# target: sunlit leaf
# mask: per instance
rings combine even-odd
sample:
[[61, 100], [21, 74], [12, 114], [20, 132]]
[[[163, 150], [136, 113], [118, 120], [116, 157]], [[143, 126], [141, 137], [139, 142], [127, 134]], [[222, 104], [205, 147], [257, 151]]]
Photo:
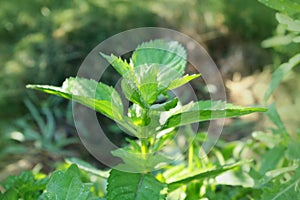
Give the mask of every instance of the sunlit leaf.
[[147, 104], [142, 97], [137, 85], [135, 81], [131, 79], [124, 78], [121, 82], [121, 84], [122, 90], [126, 98], [132, 102], [139, 105], [144, 108], [148, 107], [147, 106]]
[[248, 114], [255, 112], [264, 112], [268, 110], [266, 108], [250, 107], [245, 107], [237, 106], [230, 104], [226, 104], [223, 102], [201, 101], [195, 103], [189, 104], [187, 110], [185, 107], [172, 115], [166, 121], [162, 129], [173, 127], [177, 127], [194, 123], [198, 122], [211, 120], [215, 119], [232, 117], [236, 117]]
[[177, 79], [174, 80], [170, 82], [170, 85], [168, 87], [169, 90], [171, 90], [179, 87], [185, 84], [194, 79], [200, 77], [198, 76], [202, 76], [199, 74], [196, 74], [192, 75], [186, 75]]
[[137, 47], [132, 56], [132, 60], [135, 68], [136, 67], [146, 64], [157, 64], [163, 66], [169, 66], [169, 68], [171, 68], [176, 69], [177, 74], [173, 75], [175, 76], [179, 76], [183, 75], [186, 65], [186, 52], [185, 50], [178, 42], [174, 41], [167, 42], [163, 40], [154, 40], [147, 42], [143, 43]]
[[135, 68], [135, 73], [138, 78], [137, 79], [137, 86], [143, 99], [147, 104], [151, 104], [155, 102], [158, 96], [158, 95], [163, 91], [159, 89], [159, 84], [157, 78], [159, 69], [157, 66], [149, 65], [143, 65]]
[[122, 119], [123, 107], [121, 99], [119, 95], [115, 90], [115, 89], [102, 83], [99, 83], [95, 81], [82, 78], [77, 78], [79, 77], [74, 78], [70, 78], [66, 79], [62, 86], [63, 87], [59, 87], [44, 85], [27, 85], [27, 89], [28, 88], [39, 90], [47, 93], [52, 94], [63, 97], [67, 99], [73, 100], [86, 106], [96, 110], [109, 117], [118, 121]]
[[125, 61], [123, 60], [119, 57], [119, 58], [113, 55], [109, 56], [102, 53], [100, 53], [101, 55], [102, 56], [112, 65], [119, 74], [123, 76], [127, 74], [125, 73], [129, 73], [128, 72], [133, 70], [133, 67]]

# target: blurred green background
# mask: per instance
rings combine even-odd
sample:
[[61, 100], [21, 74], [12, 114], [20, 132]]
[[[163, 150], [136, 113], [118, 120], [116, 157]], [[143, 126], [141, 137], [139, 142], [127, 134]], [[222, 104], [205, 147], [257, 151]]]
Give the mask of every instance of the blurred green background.
[[[76, 75], [78, 69], [85, 56], [97, 45], [102, 41], [115, 34], [129, 29], [141, 27], [162, 27], [174, 29], [188, 35], [204, 45], [217, 64], [224, 77], [224, 82], [231, 81], [237, 76], [241, 76], [240, 82], [247, 76], [262, 72], [265, 66], [272, 63], [274, 58], [285, 60], [290, 55], [285, 51], [268, 50], [261, 48], [261, 41], [271, 36], [274, 32], [277, 23], [274, 17], [275, 12], [253, 0], [172, 0], [153, 1], [149, 0], [141, 1], [75, 0], [65, 1], [38, 0], [26, 1], [8, 0], [0, 0], [0, 92], [0, 172], [0, 180], [8, 173], [16, 173], [20, 169], [12, 167], [16, 162], [20, 168], [31, 168], [38, 165], [46, 171], [52, 168], [52, 164], [66, 155], [87, 155], [79, 143], [73, 124], [70, 103], [60, 99], [25, 89], [25, 84], [45, 84], [60, 85], [66, 77]], [[235, 130], [238, 134], [243, 127], [252, 127], [244, 123], [238, 123]], [[112, 132], [118, 132], [114, 126], [106, 128]], [[240, 103], [260, 103], [255, 100]], [[120, 136], [113, 136], [115, 140], [119, 140]], [[234, 95], [228, 95], [234, 101]]]
[[[191, 0], [186, 2], [178, 0], [172, 1], [166, 0], [158, 2], [154, 1], [95, 1], [85, 1], [77, 0], [60, 2], [36, 0], [30, 1], [1, 0], [0, 16], [1, 22], [0, 36], [1, 82], [0, 87], [1, 91], [0, 96], [1, 117], [7, 118], [19, 116], [28, 111], [24, 108], [23, 99], [27, 97], [27, 91], [24, 86], [29, 83], [50, 84], [60, 84], [67, 77], [76, 74], [78, 68], [86, 55], [98, 44], [109, 37], [122, 31], [134, 28], [152, 26], [157, 26], [175, 29], [184, 33], [207, 45], [210, 53], [218, 59], [225, 56], [239, 43], [251, 43], [258, 46], [253, 48], [259, 48], [259, 42], [271, 35], [276, 23], [273, 16], [274, 12], [255, 1], [249, 0], [244, 1], [232, 0]], [[264, 17], [260, 17], [259, 13], [264, 13]]]

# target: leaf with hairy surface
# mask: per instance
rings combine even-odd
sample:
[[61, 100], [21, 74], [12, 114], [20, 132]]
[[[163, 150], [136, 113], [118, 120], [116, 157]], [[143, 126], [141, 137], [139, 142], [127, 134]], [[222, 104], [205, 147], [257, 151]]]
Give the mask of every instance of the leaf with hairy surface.
[[90, 187], [81, 182], [80, 177], [80, 172], [77, 166], [73, 164], [73, 165], [70, 166], [66, 172], [61, 171], [57, 171], [52, 174], [48, 183], [46, 187], [46, 191], [43, 195], [45, 200], [62, 200], [60, 199], [69, 200], [88, 200], [90, 193]]
[[167, 188], [165, 184], [158, 181], [154, 176], [150, 174], [146, 174], [132, 173], [124, 172], [113, 169], [110, 173], [108, 180], [107, 193], [107, 200], [162, 200], [166, 199]]

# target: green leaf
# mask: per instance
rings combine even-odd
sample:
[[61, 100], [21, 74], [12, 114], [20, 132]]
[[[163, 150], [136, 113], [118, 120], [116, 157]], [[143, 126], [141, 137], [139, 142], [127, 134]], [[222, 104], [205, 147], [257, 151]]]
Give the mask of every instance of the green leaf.
[[241, 165], [241, 163], [234, 163], [234, 164], [222, 166], [215, 169], [211, 169], [211, 170], [203, 172], [204, 171], [196, 172], [188, 174], [188, 177], [176, 181], [170, 182], [168, 184], [169, 192], [173, 191], [184, 184], [186, 184], [192, 181], [196, 180], [200, 180], [206, 178], [212, 178], [224, 172], [232, 169], [236, 167]]
[[123, 171], [142, 172], [150, 172], [156, 170], [170, 162], [172, 160], [165, 156], [161, 154], [157, 153], [153, 153], [145, 154], [137, 153], [125, 150], [126, 149], [119, 148], [119, 149], [112, 151], [112, 155], [119, 157], [125, 162], [114, 167], [115, 169]]
[[146, 64], [148, 65], [151, 64], [157, 64], [163, 66], [168, 66], [168, 68], [173, 68], [178, 73], [173, 75], [176, 76], [174, 77], [183, 75], [186, 65], [186, 52], [184, 48], [178, 42], [174, 41], [166, 42], [168, 41], [160, 40], [154, 40], [152, 41], [146, 42], [138, 46], [134, 52], [132, 56], [132, 61], [135, 67]]
[[119, 56], [119, 58], [113, 55], [109, 56], [102, 53], [100, 53], [101, 55], [102, 56], [112, 65], [119, 74], [123, 76], [127, 74], [128, 72], [133, 70], [133, 67], [125, 61], [123, 61]]
[[164, 103], [160, 104], [155, 104], [151, 106], [151, 109], [157, 111], [168, 111], [173, 108], [175, 108], [178, 102], [178, 98], [173, 98], [175, 99], [172, 99]]
[[276, 168], [280, 160], [284, 158], [283, 157], [285, 152], [285, 147], [284, 147], [281, 145], [277, 146], [276, 146], [269, 150], [262, 156], [261, 165], [259, 172], [262, 174], [266, 174], [264, 173], [270, 170]]
[[291, 31], [300, 32], [300, 22], [299, 20], [295, 20], [292, 18], [286, 15], [280, 13], [276, 13], [276, 19], [277, 19], [279, 23], [286, 25], [287, 30]]
[[166, 90], [169, 84], [166, 80], [159, 81], [160, 77], [160, 72], [166, 67], [152, 64], [150, 65], [141, 65], [134, 68], [134, 71], [129, 73], [125, 75], [121, 83], [122, 88], [126, 98], [133, 102], [138, 104], [142, 107], [146, 107], [156, 101], [159, 94], [160, 94]]
[[281, 135], [277, 134], [272, 134], [260, 131], [256, 131], [252, 133], [252, 137], [257, 140], [261, 142], [266, 144], [269, 148], [272, 148], [277, 145], [281, 142], [282, 142], [283, 139]]
[[6, 191], [4, 194], [4, 197], [10, 200], [16, 199], [20, 199], [33, 200], [37, 199], [45, 188], [47, 183], [48, 179], [44, 179], [36, 180], [32, 172], [31, 172], [26, 171], [21, 174], [17, 176], [9, 176], [3, 184], [2, 184]]
[[150, 65], [158, 69], [157, 75], [158, 87], [160, 91], [168, 87], [171, 82], [181, 77], [184, 73], [186, 65], [186, 51], [178, 42], [174, 41], [169, 42], [162, 40], [155, 40], [148, 42], [144, 43], [137, 47], [132, 56], [132, 61], [136, 69], [142, 66]]
[[286, 63], [281, 64], [272, 75], [272, 79], [270, 84], [265, 94], [264, 99], [265, 103], [269, 99], [271, 95], [280, 83], [285, 76], [289, 72], [296, 66], [300, 63], [300, 54], [297, 54], [294, 56]]
[[121, 99], [119, 95], [115, 90], [115, 89], [102, 83], [99, 83], [94, 80], [90, 80], [78, 77], [74, 78], [72, 77], [65, 80], [62, 87], [49, 86], [45, 85], [27, 85], [27, 88], [29, 88], [43, 91], [44, 92], [66, 98], [66, 99], [73, 100], [86, 106], [96, 110], [96, 111], [100, 112], [108, 117], [117, 121], [121, 121], [123, 111], [123, 107]]
[[80, 179], [80, 172], [77, 166], [73, 164], [73, 165], [70, 166], [66, 172], [61, 171], [57, 171], [52, 174], [48, 183], [46, 187], [46, 191], [44, 194], [44, 198], [48, 200], [62, 200], [60, 199], [69, 200], [87, 200], [90, 194], [90, 187], [82, 183]]
[[[137, 85], [136, 86], [136, 82], [131, 79], [124, 78], [121, 82], [121, 84], [122, 90], [126, 98], [132, 102], [139, 105], [144, 108], [148, 107], [147, 106], [147, 103], [143, 100], [140, 92]], [[133, 76], [135, 76], [134, 74]]]
[[0, 193], [1, 200], [18, 200], [19, 198], [18, 199], [18, 194], [17, 190], [16, 190], [12, 188], [8, 190], [2, 195]]
[[250, 107], [245, 107], [237, 106], [230, 104], [225, 104], [224, 102], [201, 101], [189, 104], [185, 106], [180, 110], [168, 118], [162, 128], [165, 129], [173, 127], [177, 127], [194, 123], [198, 122], [211, 120], [221, 118], [236, 117], [256, 112], [264, 112], [268, 110], [266, 108]]
[[140, 66], [135, 68], [136, 77], [138, 77], [137, 82], [137, 86], [143, 99], [147, 104], [151, 104], [155, 102], [158, 96], [162, 91], [165, 88], [159, 88], [159, 84], [157, 79], [158, 77], [158, 72], [159, 68], [157, 66], [149, 65], [142, 65]]
[[152, 151], [154, 152], [158, 151], [169, 141], [171, 141], [174, 137], [174, 132], [170, 131], [172, 132], [169, 132], [165, 134], [158, 138], [153, 145]]
[[289, 15], [293, 15], [299, 13], [300, 7], [300, 2], [293, 0], [257, 0], [260, 2], [264, 4], [269, 7], [279, 11], [283, 13], [285, 13]]
[[192, 182], [188, 184], [186, 188], [186, 193], [185, 191], [186, 195], [185, 200], [203, 199], [200, 197], [202, 196], [199, 191], [201, 190], [202, 183], [198, 182]]
[[156, 180], [154, 176], [150, 174], [145, 174], [131, 173], [119, 171], [113, 169], [110, 173], [108, 180], [107, 193], [107, 200], [162, 200], [166, 199], [166, 195], [167, 191], [166, 185]]
[[290, 141], [287, 148], [286, 155], [288, 159], [295, 160], [300, 160], [300, 142], [298, 141]]
[[143, 124], [142, 124], [137, 127], [136, 128], [137, 132], [136, 137], [141, 138], [148, 138], [152, 136], [158, 132], [158, 127], [160, 127], [161, 126], [160, 121], [161, 112], [156, 111], [154, 110], [150, 110], [146, 115], [146, 117], [142, 118], [141, 119], [142, 122], [147, 122]]
[[125, 139], [131, 146], [134, 152], [141, 152], [141, 147], [137, 142], [136, 140], [128, 139], [130, 138], [125, 138]]
[[298, 37], [293, 38], [293, 42], [298, 43], [300, 43], [300, 36], [296, 36]]
[[[189, 169], [187, 169], [185, 163], [180, 163], [180, 164], [172, 166], [171, 168], [167, 168], [163, 173], [163, 177], [168, 181], [165, 182], [169, 183], [182, 179], [186, 177], [187, 177], [187, 172], [185, 172]], [[181, 173], [184, 173], [185, 176], [183, 177], [181, 177]]]
[[273, 183], [269, 188], [265, 189], [262, 195], [262, 200], [283, 200], [300, 199], [300, 168], [298, 168], [295, 173], [290, 180], [283, 183], [278, 180]]
[[298, 165], [292, 165], [292, 166], [280, 168], [268, 171], [262, 176], [257, 174], [255, 176], [253, 171], [251, 171], [251, 176], [255, 178], [255, 184], [254, 188], [263, 189], [261, 188], [266, 188], [267, 184], [271, 182], [271, 181], [275, 181], [278, 179], [280, 179], [280, 176], [287, 173], [293, 173], [298, 167]]
[[294, 38], [294, 34], [289, 34], [285, 35], [277, 35], [272, 37], [265, 40], [261, 43], [262, 45], [262, 47], [267, 48], [283, 45], [287, 45], [291, 43], [292, 42]]
[[216, 177], [216, 183], [218, 184], [234, 186], [253, 187], [255, 182], [254, 181], [252, 177], [246, 172], [245, 172], [240, 169], [241, 170], [231, 170], [227, 171]]
[[184, 48], [177, 42], [167, 42], [163, 40], [154, 40], [149, 42], [144, 43], [137, 47], [132, 56], [132, 63], [134, 68], [129, 64], [121, 59], [114, 56], [109, 56], [102, 54], [123, 77], [123, 79], [121, 83], [122, 89], [127, 99], [139, 105], [145, 109], [155, 102], [160, 94], [168, 89], [173, 89], [182, 85], [199, 76], [200, 75], [194, 75], [182, 77], [186, 66], [186, 53]]
[[179, 87], [191, 81], [192, 80], [201, 76], [201, 74], [195, 74], [191, 75], [186, 75], [182, 77], [176, 79], [170, 82], [170, 86], [169, 84], [168, 90], [171, 90]]
[[90, 164], [80, 159], [76, 158], [72, 157], [74, 158], [69, 158], [65, 159], [66, 162], [70, 164], [76, 164], [78, 168], [82, 170], [95, 175], [103, 178], [108, 178], [109, 174], [109, 172], [107, 171], [103, 171], [98, 169], [94, 167]]
[[268, 107], [268, 111], [266, 113], [270, 120], [277, 126], [279, 130], [285, 132], [283, 133], [287, 133], [286, 129], [276, 109], [276, 107], [275, 103], [273, 103]]

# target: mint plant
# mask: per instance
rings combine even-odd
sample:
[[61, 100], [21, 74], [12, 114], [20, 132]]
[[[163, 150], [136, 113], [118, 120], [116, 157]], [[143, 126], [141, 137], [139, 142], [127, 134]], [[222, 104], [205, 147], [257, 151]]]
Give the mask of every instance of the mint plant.
[[[236, 117], [256, 112], [265, 112], [266, 108], [236, 106], [225, 102], [205, 100], [196, 102], [191, 102], [185, 105], [177, 98], [172, 96], [170, 91], [179, 87], [200, 76], [200, 74], [184, 75], [187, 62], [186, 52], [182, 45], [175, 41], [153, 40], [139, 45], [133, 53], [129, 62], [117, 56], [101, 54], [122, 77], [121, 84], [122, 91], [127, 100], [131, 102], [130, 107], [125, 109], [119, 93], [112, 87], [98, 81], [77, 77], [67, 78], [61, 87], [42, 85], [28, 85], [27, 87], [65, 98], [77, 102], [93, 109], [113, 120], [125, 130], [134, 136], [135, 140], [128, 139], [129, 145], [111, 152], [113, 156], [119, 157], [124, 161], [110, 170], [108, 179], [107, 192], [105, 198], [109, 200], [122, 200], [141, 199], [145, 200], [164, 199], [177, 189], [188, 186], [191, 182], [215, 176], [237, 167], [241, 163], [232, 163], [221, 166], [215, 166], [204, 169], [191, 167], [193, 158], [188, 161], [182, 160], [174, 163], [169, 155], [164, 152], [164, 148], [167, 144], [171, 144], [178, 128], [199, 122], [228, 117]], [[71, 182], [65, 183], [62, 187], [78, 188], [82, 191], [80, 199], [89, 199], [88, 189], [77, 184], [77, 179], [76, 184]], [[177, 167], [178, 163], [188, 168], [182, 176], [167, 176], [166, 172]], [[62, 176], [69, 176], [68, 171], [65, 175], [57, 173], [55, 176], [58, 182], [63, 180]], [[46, 189], [56, 187], [50, 180]], [[51, 198], [54, 194], [47, 192], [42, 194]], [[65, 199], [65, 195], [60, 197], [58, 193], [56, 199]], [[190, 187], [184, 192], [194, 191]], [[71, 171], [75, 170], [74, 166]]]

